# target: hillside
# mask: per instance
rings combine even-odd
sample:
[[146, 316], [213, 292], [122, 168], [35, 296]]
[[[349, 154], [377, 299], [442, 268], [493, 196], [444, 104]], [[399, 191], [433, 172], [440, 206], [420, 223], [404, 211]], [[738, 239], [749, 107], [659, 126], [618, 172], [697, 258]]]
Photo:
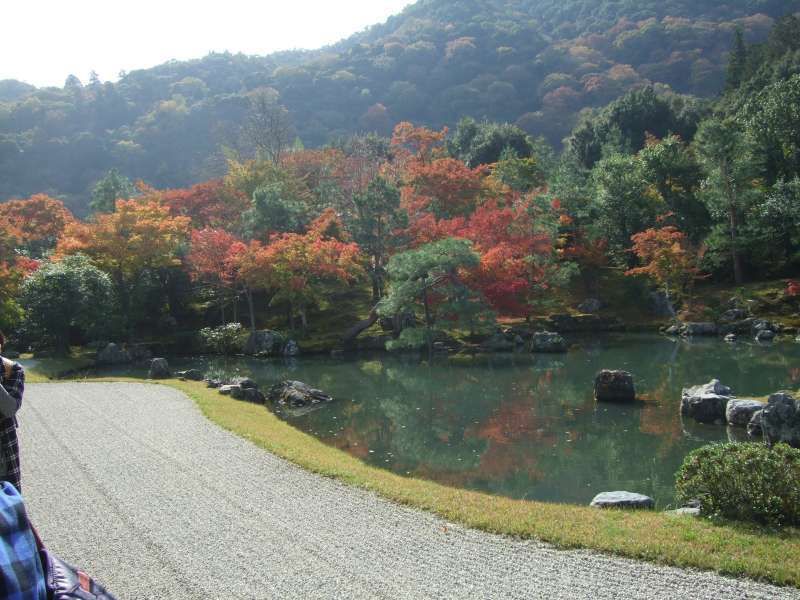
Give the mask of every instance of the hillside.
[[777, 16], [800, 10], [800, 0], [656, 1], [524, 0], [422, 0], [386, 22], [319, 51], [281, 53], [263, 57], [223, 54], [131, 72], [115, 83], [94, 80], [84, 84], [71, 75], [63, 88], [34, 89], [15, 81], [0, 82], [0, 200], [43, 192], [63, 197], [77, 212], [84, 212], [90, 186], [112, 167], [158, 187], [179, 187], [216, 175], [221, 171], [220, 145], [236, 146], [254, 89], [273, 88], [289, 112], [299, 138], [307, 146], [317, 146], [359, 130], [386, 134], [402, 119], [436, 127], [455, 124], [463, 115], [516, 123], [533, 135], [543, 135], [556, 145], [572, 129], [582, 108], [603, 106], [631, 89], [653, 82], [659, 90], [709, 97], [721, 91], [734, 31], [741, 27], [748, 42], [763, 40]]

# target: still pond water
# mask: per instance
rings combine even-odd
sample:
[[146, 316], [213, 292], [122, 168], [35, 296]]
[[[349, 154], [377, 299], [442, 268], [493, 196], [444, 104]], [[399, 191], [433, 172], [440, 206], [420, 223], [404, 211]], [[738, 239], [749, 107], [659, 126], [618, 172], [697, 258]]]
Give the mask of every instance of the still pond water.
[[[748, 343], [728, 345], [716, 340], [677, 341], [658, 336], [630, 335], [572, 340], [579, 347], [562, 356], [518, 354], [434, 359], [433, 366], [409, 356], [377, 355], [339, 359], [309, 357], [290, 361], [195, 359], [193, 365], [252, 377], [264, 388], [281, 379], [297, 379], [324, 390], [337, 401], [301, 416], [280, 415], [294, 426], [373, 465], [398, 473], [510, 497], [585, 504], [599, 491], [623, 489], [651, 495], [662, 509], [674, 502], [674, 475], [687, 452], [708, 442], [726, 441], [738, 433], [723, 427], [682, 422], [679, 413], [680, 388], [718, 378], [740, 396], [763, 396], [780, 389], [800, 387], [800, 344], [786, 343], [764, 346]], [[593, 377], [600, 368], [621, 368], [633, 372], [642, 401], [635, 406], [596, 404], [592, 392]]]

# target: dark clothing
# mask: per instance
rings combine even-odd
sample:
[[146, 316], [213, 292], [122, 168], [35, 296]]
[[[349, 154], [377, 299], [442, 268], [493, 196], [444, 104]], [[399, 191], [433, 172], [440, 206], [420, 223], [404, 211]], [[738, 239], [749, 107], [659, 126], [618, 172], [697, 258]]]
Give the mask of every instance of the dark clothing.
[[[17, 433], [17, 422], [15, 417], [0, 417], [0, 480], [8, 481], [21, 491], [21, 484], [19, 451]], [[24, 383], [25, 379], [23, 367], [18, 363], [13, 363], [10, 377], [6, 377], [5, 364], [0, 369], [0, 383], [4, 389], [16, 402], [16, 410], [20, 408], [24, 391]]]

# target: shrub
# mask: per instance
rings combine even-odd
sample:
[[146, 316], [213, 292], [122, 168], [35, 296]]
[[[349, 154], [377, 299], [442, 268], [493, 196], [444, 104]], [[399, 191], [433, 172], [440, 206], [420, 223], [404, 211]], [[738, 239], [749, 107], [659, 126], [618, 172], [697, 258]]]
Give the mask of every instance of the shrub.
[[690, 453], [677, 473], [676, 488], [678, 499], [684, 502], [695, 498], [701, 502], [703, 514], [776, 526], [785, 525], [800, 525], [800, 450], [792, 448], [785, 444], [777, 444], [772, 448], [756, 443], [731, 443], [705, 446]]
[[207, 349], [215, 353], [225, 355], [235, 354], [241, 352], [243, 345], [243, 329], [241, 323], [231, 323], [213, 328], [203, 328], [199, 333], [200, 337]]

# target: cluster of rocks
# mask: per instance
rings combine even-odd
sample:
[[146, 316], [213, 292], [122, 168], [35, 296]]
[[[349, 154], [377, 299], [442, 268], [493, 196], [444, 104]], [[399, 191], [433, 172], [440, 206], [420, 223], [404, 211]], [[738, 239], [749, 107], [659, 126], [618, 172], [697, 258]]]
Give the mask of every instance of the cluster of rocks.
[[270, 401], [279, 406], [290, 408], [303, 408], [328, 403], [334, 401], [331, 396], [300, 381], [287, 380], [276, 384], [271, 387], [267, 396]]
[[743, 308], [731, 308], [720, 316], [719, 323], [709, 322], [692, 322], [676, 323], [663, 330], [664, 334], [689, 338], [694, 337], [712, 337], [723, 336], [726, 342], [736, 342], [740, 336], [748, 336], [759, 342], [771, 342], [782, 330], [780, 325], [767, 320], [751, 317]]
[[681, 400], [681, 414], [698, 422], [706, 424], [727, 424], [732, 427], [746, 428], [748, 435], [754, 439], [761, 439], [769, 445], [782, 442], [800, 448], [800, 400], [795, 399], [790, 393], [780, 392], [770, 395], [766, 403], [754, 399], [736, 398], [729, 387], [715, 379], [706, 384], [684, 388]]
[[228, 395], [235, 399], [247, 401], [260, 404], [264, 404], [266, 399], [264, 395], [260, 390], [256, 382], [249, 378], [243, 377], [233, 379], [229, 384], [220, 384], [216, 381], [210, 380], [206, 383], [210, 387], [216, 387], [221, 395]]
[[556, 332], [548, 331], [527, 332], [519, 329], [511, 328], [499, 330], [480, 344], [480, 350], [487, 352], [506, 352], [523, 351], [527, 347], [530, 352], [537, 353], [564, 353], [568, 351], [568, 345], [563, 336]]
[[284, 356], [292, 357], [300, 354], [300, 349], [296, 341], [288, 339], [280, 333], [272, 330], [259, 330], [251, 333], [246, 342], [243, 350], [246, 355], [263, 358], [267, 357]]

